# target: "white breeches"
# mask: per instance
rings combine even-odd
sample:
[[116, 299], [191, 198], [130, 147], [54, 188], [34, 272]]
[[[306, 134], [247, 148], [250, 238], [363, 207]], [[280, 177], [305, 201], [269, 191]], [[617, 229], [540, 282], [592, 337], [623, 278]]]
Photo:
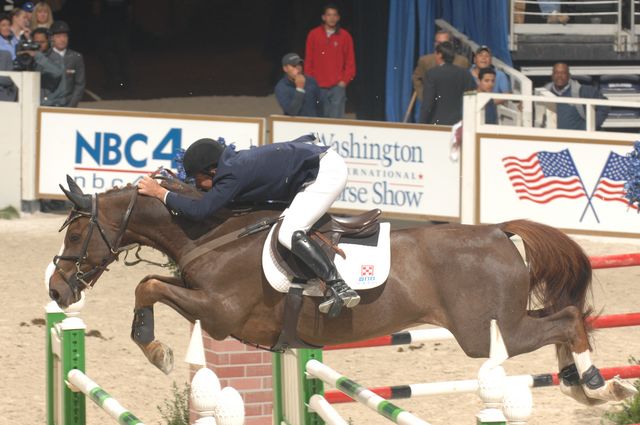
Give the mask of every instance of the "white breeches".
[[307, 232], [310, 228], [322, 215], [326, 213], [344, 189], [347, 181], [348, 171], [345, 163], [341, 156], [331, 149], [320, 158], [318, 176], [312, 183], [305, 187], [295, 196], [285, 214], [278, 237], [280, 243], [290, 250], [291, 246], [291, 239], [294, 232], [300, 230]]

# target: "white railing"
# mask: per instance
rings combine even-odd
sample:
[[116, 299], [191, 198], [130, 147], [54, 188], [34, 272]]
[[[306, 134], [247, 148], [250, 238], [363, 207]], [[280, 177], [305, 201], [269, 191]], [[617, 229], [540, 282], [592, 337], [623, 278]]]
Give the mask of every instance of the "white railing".
[[[488, 93], [478, 93], [476, 105], [477, 122], [485, 126], [484, 113], [484, 108], [490, 100], [507, 100], [516, 103], [528, 103], [535, 104], [538, 108], [551, 109], [558, 104], [566, 104], [581, 105], [585, 107], [586, 131], [596, 131], [596, 125], [595, 119], [596, 115], [596, 107], [603, 106], [623, 108], [640, 109], [640, 102], [625, 101], [619, 100], [592, 99], [584, 98], [573, 98], [552, 96], [542, 96]], [[523, 120], [521, 127], [530, 127], [535, 126], [536, 122], [532, 122], [526, 125]], [[559, 130], [562, 131], [575, 131], [573, 130]], [[556, 129], [553, 133], [557, 133]]]
[[[510, 50], [517, 51], [518, 39], [518, 34], [535, 34], [539, 35], [556, 34], [608, 35], [615, 38], [614, 50], [619, 52], [626, 51], [636, 51], [635, 30], [634, 19], [631, 19], [630, 27], [628, 33], [623, 26], [623, 6], [621, 0], [577, 1], [566, 1], [511, 0], [510, 5]], [[574, 12], [563, 11], [558, 13], [559, 16], [566, 16], [569, 21], [561, 26], [557, 23], [525, 23], [526, 16], [550, 16], [542, 11], [533, 12], [524, 10], [527, 4], [541, 5], [539, 3], [552, 3], [560, 5], [580, 6], [609, 5], [613, 6], [608, 11]], [[590, 17], [590, 23], [573, 23], [574, 17]], [[630, 16], [635, 16], [635, 0], [628, 6]], [[615, 17], [615, 23], [603, 23], [603, 18]]]

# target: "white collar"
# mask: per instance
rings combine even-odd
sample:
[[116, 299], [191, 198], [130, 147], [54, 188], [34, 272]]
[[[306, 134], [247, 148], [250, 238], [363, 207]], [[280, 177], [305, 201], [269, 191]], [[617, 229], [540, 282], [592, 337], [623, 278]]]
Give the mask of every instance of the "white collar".
[[65, 49], [61, 51], [57, 49], [54, 46], [53, 51], [57, 53], [61, 56], [64, 57], [67, 50], [68, 49]]

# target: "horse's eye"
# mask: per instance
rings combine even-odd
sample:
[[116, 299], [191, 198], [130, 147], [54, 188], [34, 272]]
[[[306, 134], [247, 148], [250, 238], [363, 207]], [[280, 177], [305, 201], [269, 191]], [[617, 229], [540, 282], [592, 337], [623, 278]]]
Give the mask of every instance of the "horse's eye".
[[69, 241], [74, 243], [80, 241], [80, 235], [75, 233], [69, 235]]

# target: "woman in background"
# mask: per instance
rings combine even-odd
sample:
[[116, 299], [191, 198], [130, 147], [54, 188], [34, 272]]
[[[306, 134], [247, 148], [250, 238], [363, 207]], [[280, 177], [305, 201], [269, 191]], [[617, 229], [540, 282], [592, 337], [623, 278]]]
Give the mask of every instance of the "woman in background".
[[37, 28], [45, 28], [49, 29], [53, 21], [53, 15], [51, 7], [45, 2], [41, 1], [35, 5], [31, 20], [31, 30], [35, 30]]

